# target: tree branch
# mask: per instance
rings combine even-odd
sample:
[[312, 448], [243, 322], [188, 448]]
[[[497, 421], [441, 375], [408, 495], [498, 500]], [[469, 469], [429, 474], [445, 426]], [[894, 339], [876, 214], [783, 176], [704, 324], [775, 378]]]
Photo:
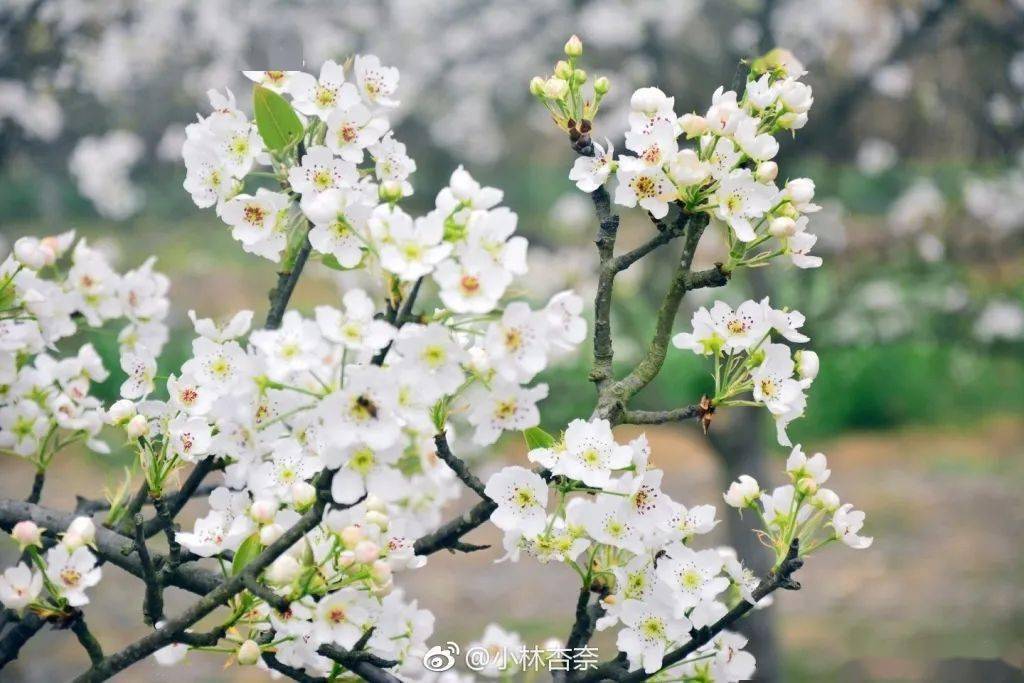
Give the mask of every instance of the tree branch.
[[491, 500], [485, 492], [484, 484], [472, 472], [462, 459], [454, 455], [450, 449], [445, 432], [435, 434], [434, 440], [438, 457], [442, 459], [463, 483], [471, 489], [483, 500]]
[[618, 423], [639, 425], [644, 424], [661, 424], [680, 421], [702, 417], [705, 411], [698, 405], [692, 405], [672, 410], [651, 411], [641, 410], [623, 410]]
[[271, 290], [269, 296], [270, 304], [264, 328], [271, 330], [279, 328], [290, 299], [312, 249], [308, 234], [311, 225], [307, 222], [304, 228], [306, 233], [290, 268], [278, 272], [278, 284]]
[[581, 648], [585, 647], [592, 637], [597, 620], [606, 613], [600, 599], [607, 594], [606, 590], [597, 591], [595, 602], [589, 603], [590, 597], [593, 591], [589, 585], [584, 585], [580, 590], [576, 607], [575, 620], [566, 645], [567, 669], [565, 678], [570, 681], [574, 680], [580, 673], [575, 667], [572, 653]]
[[46, 474], [45, 470], [41, 469], [36, 469], [30, 494], [27, 499], [27, 502], [32, 503], [39, 503], [45, 482]]
[[317, 485], [318, 496], [315, 503], [300, 519], [272, 544], [265, 549], [239, 573], [225, 580], [176, 618], [168, 621], [165, 625], [105, 659], [74, 680], [80, 683], [103, 681], [172, 642], [189, 627], [245, 589], [247, 578], [255, 578], [276, 559], [320, 523], [329, 495], [330, 477], [322, 475]]
[[71, 621], [70, 628], [75, 634], [79, 642], [85, 650], [88, 655], [90, 660], [94, 665], [102, 661], [104, 657], [103, 651], [101, 645], [88, 628], [83, 615], [79, 612], [76, 618]]
[[461, 543], [461, 537], [485, 523], [497, 506], [492, 500], [488, 499], [481, 501], [461, 515], [444, 524], [433, 532], [426, 534], [415, 541], [414, 546], [415, 555], [427, 556], [442, 549], [447, 549], [451, 551], [460, 550], [466, 552], [484, 548], [488, 546], [473, 546]]
[[135, 542], [134, 546], [139, 558], [143, 573], [143, 578], [145, 585], [145, 595], [143, 609], [144, 621], [150, 625], [154, 625], [163, 619], [163, 605], [161, 581], [157, 574], [145, 541], [141, 514], [137, 514], [135, 521]]

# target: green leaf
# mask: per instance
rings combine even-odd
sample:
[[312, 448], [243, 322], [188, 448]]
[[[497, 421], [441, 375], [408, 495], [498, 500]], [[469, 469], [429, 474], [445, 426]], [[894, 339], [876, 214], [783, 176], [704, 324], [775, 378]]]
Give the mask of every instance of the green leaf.
[[301, 138], [304, 132], [303, 126], [298, 116], [289, 103], [280, 95], [264, 87], [256, 86], [253, 92], [254, 111], [257, 128], [267, 148], [273, 151], [280, 151]]
[[232, 574], [234, 575], [239, 573], [254, 559], [259, 555], [262, 550], [262, 546], [259, 539], [259, 533], [257, 532], [245, 539], [235, 553], [232, 564]]
[[555, 445], [557, 441], [554, 437], [539, 427], [531, 427], [522, 432], [527, 445], [530, 450], [541, 448], [549, 448]]

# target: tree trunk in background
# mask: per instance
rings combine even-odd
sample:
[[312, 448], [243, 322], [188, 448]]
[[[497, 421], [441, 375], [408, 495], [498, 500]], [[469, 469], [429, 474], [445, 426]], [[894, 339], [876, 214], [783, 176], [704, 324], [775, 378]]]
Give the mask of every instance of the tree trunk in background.
[[[709, 438], [722, 466], [721, 471], [723, 492], [741, 474], [749, 474], [763, 484], [768, 480], [763, 438], [764, 409], [734, 408], [727, 413], [719, 415], [710, 427]], [[772, 608], [751, 611], [739, 624], [738, 630], [750, 640], [746, 649], [758, 660], [755, 680], [770, 683], [780, 681], [778, 648], [776, 641]], [[745, 514], [742, 518], [737, 514], [730, 514], [725, 516], [728, 542], [737, 552], [743, 563], [759, 576], [765, 575], [772, 567], [774, 557], [769, 549], [763, 546], [753, 531], [758, 525], [757, 515]]]

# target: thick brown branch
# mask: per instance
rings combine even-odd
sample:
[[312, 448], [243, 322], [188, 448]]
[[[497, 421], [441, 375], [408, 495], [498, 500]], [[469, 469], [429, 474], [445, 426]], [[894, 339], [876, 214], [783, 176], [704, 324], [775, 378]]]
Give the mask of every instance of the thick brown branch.
[[446, 434], [442, 432], [435, 435], [434, 440], [438, 457], [443, 460], [462, 482], [484, 500], [490, 500], [485, 491], [484, 485], [479, 478], [475, 476], [463, 460], [453, 454], [447, 440]]

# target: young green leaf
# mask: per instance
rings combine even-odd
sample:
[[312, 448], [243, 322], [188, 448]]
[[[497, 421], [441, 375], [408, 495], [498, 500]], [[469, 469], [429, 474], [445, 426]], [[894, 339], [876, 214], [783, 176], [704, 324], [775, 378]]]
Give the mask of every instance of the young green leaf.
[[551, 435], [539, 427], [532, 427], [523, 431], [524, 438], [529, 449], [532, 450], [539, 448], [550, 448], [556, 444], [556, 439]]
[[259, 537], [258, 531], [245, 539], [235, 553], [232, 564], [232, 574], [234, 575], [239, 573], [254, 559], [260, 554], [262, 548]]
[[272, 151], [279, 151], [301, 138], [304, 131], [302, 124], [298, 116], [289, 103], [280, 95], [266, 88], [255, 85], [253, 93], [254, 111], [257, 128], [267, 148]]

